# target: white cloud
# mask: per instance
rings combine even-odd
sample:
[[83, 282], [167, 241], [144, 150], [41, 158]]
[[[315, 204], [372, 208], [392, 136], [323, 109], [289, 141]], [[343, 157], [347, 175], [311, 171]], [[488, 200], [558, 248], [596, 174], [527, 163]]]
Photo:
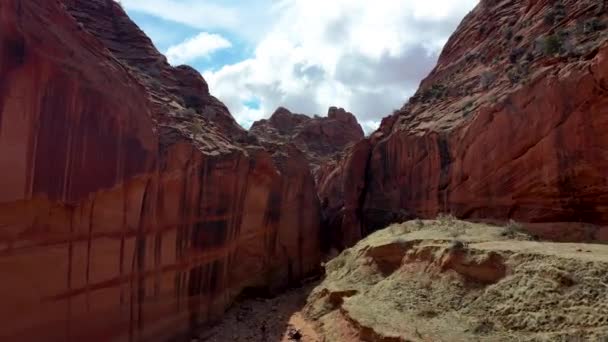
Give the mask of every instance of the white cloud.
[[[246, 127], [253, 121], [268, 116], [279, 106], [284, 106], [295, 112], [310, 114], [324, 114], [329, 106], [334, 105], [344, 107], [355, 114], [369, 132], [382, 118], [401, 106], [416, 89], [420, 81], [432, 68], [444, 43], [466, 13], [471, 10], [478, 0], [260, 0], [253, 1], [225, 0], [122, 0], [128, 11], [138, 11], [209, 32], [225, 32], [236, 41], [255, 47], [253, 55], [248, 59], [211, 71], [202, 70], [212, 92], [229, 107], [236, 119]], [[203, 55], [210, 53], [198, 48], [186, 51], [181, 52], [171, 51], [169, 58], [187, 60], [194, 52]], [[250, 108], [245, 105], [251, 97], [259, 99], [259, 108]]]
[[218, 50], [231, 47], [232, 43], [220, 35], [216, 34], [211, 34], [206, 32], [202, 32], [197, 35], [186, 40], [176, 45], [169, 47], [166, 53], [166, 55], [170, 63], [174, 65], [186, 63], [202, 57], [205, 57]]
[[[380, 119], [402, 105], [415, 90], [421, 80], [434, 66], [440, 49], [465, 14], [476, 4], [478, 0], [398, 0], [281, 0], [275, 8], [279, 11], [273, 28], [258, 43], [253, 57], [239, 63], [204, 73], [213, 94], [225, 102], [239, 122], [246, 123], [268, 116], [280, 105], [293, 111], [309, 114], [324, 114], [330, 105], [342, 106], [355, 114], [369, 132], [377, 126]], [[254, 111], [243, 104], [251, 97], [260, 98], [260, 108]]]

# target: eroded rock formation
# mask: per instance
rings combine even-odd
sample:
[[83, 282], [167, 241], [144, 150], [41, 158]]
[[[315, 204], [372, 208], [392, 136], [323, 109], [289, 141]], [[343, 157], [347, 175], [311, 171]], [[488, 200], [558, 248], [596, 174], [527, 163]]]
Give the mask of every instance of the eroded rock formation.
[[313, 325], [320, 340], [331, 342], [370, 341], [501, 341], [566, 341], [571, 340], [600, 341], [608, 336], [608, 304], [598, 299], [608, 296], [608, 246], [599, 244], [539, 242], [529, 240], [530, 236], [512, 229], [460, 221], [445, 216], [442, 220], [417, 220], [393, 225], [370, 235], [326, 264], [326, 278], [313, 290], [303, 311]]
[[[525, 222], [571, 222], [577, 231], [572, 235], [568, 224], [552, 228], [530, 225], [540, 235], [556, 239], [577, 240], [608, 239], [605, 226], [608, 222], [608, 32], [608, 18], [605, 1], [508, 1], [507, 2], [482, 1], [463, 21], [447, 43], [434, 70], [422, 83], [418, 91], [403, 108], [383, 120], [380, 128], [369, 138], [371, 146], [360, 210], [362, 235], [398, 220], [409, 217], [434, 217], [441, 212], [468, 219], [512, 219]], [[340, 187], [333, 183], [334, 193], [323, 196], [330, 199], [328, 215], [332, 221], [345, 220], [346, 201], [338, 194]], [[333, 175], [335, 179], [362, 178], [359, 174], [352, 176], [352, 170], [339, 162], [334, 172], [347, 174]]]
[[113, 0], [3, 0], [0, 4], [0, 230], [0, 295], [2, 299], [0, 340], [53, 341], [164, 340], [219, 315], [245, 287], [272, 291], [317, 270], [319, 262], [319, 204], [305, 155], [290, 146], [273, 146], [271, 150], [260, 146], [238, 126], [224, 105], [212, 96], [200, 74], [186, 66], [172, 68]]
[[292, 143], [305, 153], [316, 176], [320, 165], [341, 154], [347, 146], [351, 145], [363, 139], [364, 132], [353, 114], [346, 111], [342, 108], [330, 107], [326, 117], [315, 116], [311, 117], [301, 114], [292, 113], [286, 108], [280, 107], [273, 113], [269, 119], [265, 119], [255, 122], [249, 132], [263, 140], [283, 144]]

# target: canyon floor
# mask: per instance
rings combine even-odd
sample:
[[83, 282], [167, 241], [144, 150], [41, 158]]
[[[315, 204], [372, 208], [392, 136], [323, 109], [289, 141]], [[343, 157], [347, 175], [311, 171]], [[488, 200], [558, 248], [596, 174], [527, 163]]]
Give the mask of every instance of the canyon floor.
[[[418, 220], [394, 225], [371, 235], [326, 264], [326, 274], [323, 282], [292, 290], [276, 298], [246, 300], [235, 305], [220, 324], [200, 335], [202, 341], [370, 341], [608, 341], [608, 246], [597, 244], [557, 243], [536, 241], [521, 231], [520, 226], [514, 223], [504, 227], [458, 221], [449, 217], [431, 221]], [[295, 330], [301, 335], [293, 337]]]
[[205, 331], [200, 334], [198, 341], [203, 342], [224, 342], [228, 341], [247, 342], [290, 341], [319, 342], [324, 341], [317, 333], [312, 323], [305, 318], [301, 311], [305, 304], [308, 295], [317, 283], [309, 283], [301, 287], [292, 289], [274, 298], [257, 298], [236, 302], [227, 312], [220, 323]]

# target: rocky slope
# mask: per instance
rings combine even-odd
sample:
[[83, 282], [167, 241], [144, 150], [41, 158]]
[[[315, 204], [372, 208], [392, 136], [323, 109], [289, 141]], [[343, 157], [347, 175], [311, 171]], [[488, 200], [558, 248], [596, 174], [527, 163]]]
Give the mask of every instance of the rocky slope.
[[292, 146], [260, 145], [237, 125], [225, 106], [211, 95], [200, 74], [185, 66], [172, 68], [114, 0], [3, 0], [0, 4], [0, 192], [0, 273], [6, 275], [0, 283], [1, 340], [39, 341], [88, 340], [164, 340], [219, 315], [244, 288], [270, 292], [317, 270], [319, 262], [319, 203], [305, 156]]
[[608, 245], [539, 242], [531, 241], [513, 225], [506, 228], [464, 222], [445, 217], [438, 221], [413, 221], [394, 225], [371, 235], [327, 264], [325, 280], [314, 289], [304, 310], [305, 316], [314, 323], [321, 340], [329, 342], [371, 341], [603, 341], [608, 338]]
[[314, 174], [318, 173], [320, 165], [340, 155], [346, 147], [364, 138], [364, 132], [353, 114], [346, 111], [342, 108], [330, 107], [326, 117], [315, 116], [311, 117], [301, 114], [292, 113], [287, 109], [280, 107], [273, 113], [269, 119], [265, 119], [255, 122], [250, 129], [250, 133], [258, 137], [264, 142], [270, 142], [284, 144], [292, 143], [305, 153], [310, 163]]
[[[434, 70], [422, 83], [418, 91], [403, 108], [383, 120], [380, 129], [361, 145], [369, 145], [368, 163], [363, 156], [346, 157], [336, 166], [322, 167], [321, 179], [335, 179], [320, 189], [321, 197], [329, 199], [327, 215], [331, 221], [358, 221], [358, 231], [350, 235], [364, 235], [397, 220], [409, 217], [434, 217], [441, 212], [450, 212], [460, 218], [509, 219], [534, 223], [530, 228], [537, 234], [549, 238], [567, 240], [608, 240], [608, 153], [608, 4], [604, 1], [556, 1], [534, 0], [496, 1], [483, 0], [463, 21], [447, 43]], [[357, 208], [348, 207], [354, 202], [339, 194], [349, 187], [354, 178], [361, 187]], [[564, 222], [559, 226], [536, 224], [543, 222]], [[356, 239], [335, 242], [351, 245]], [[360, 148], [353, 150], [353, 154], [364, 154]], [[357, 167], [351, 167], [351, 160], [357, 160]], [[367, 169], [364, 175], [359, 172], [362, 167]]]

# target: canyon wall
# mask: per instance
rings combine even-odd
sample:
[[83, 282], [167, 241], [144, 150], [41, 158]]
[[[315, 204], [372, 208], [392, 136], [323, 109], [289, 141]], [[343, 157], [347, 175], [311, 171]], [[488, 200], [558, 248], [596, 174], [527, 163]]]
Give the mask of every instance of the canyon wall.
[[[441, 213], [451, 213], [459, 218], [513, 220], [527, 223], [526, 227], [541, 237], [565, 241], [608, 240], [608, 4], [600, 1], [544, 1], [520, 0], [506, 2], [482, 1], [463, 21], [447, 43], [434, 70], [421, 84], [420, 89], [402, 108], [383, 120], [381, 126], [369, 139], [371, 146], [365, 175], [359, 175], [359, 168], [350, 168], [346, 162], [327, 167], [326, 174], [338, 173], [333, 176], [339, 183], [320, 189], [320, 197], [329, 199], [329, 210], [324, 210], [330, 221], [348, 220], [348, 201], [338, 194], [351, 187], [351, 178], [364, 180], [357, 210], [360, 230], [355, 235], [365, 235], [392, 222], [415, 217], [432, 218]], [[333, 243], [352, 245], [352, 238]], [[354, 148], [352, 158], [361, 151]]]
[[329, 161], [341, 156], [345, 149], [364, 138], [364, 132], [354, 115], [342, 108], [330, 107], [326, 116], [322, 117], [316, 115], [312, 117], [302, 114], [296, 114], [280, 106], [268, 119], [264, 119], [254, 122], [249, 132], [263, 142], [271, 142], [277, 144], [292, 144], [305, 153], [309, 162], [314, 175], [317, 180], [320, 166]]
[[290, 146], [261, 146], [237, 125], [225, 106], [211, 95], [200, 74], [187, 66], [171, 67], [113, 0], [82, 0], [3, 0], [0, 4], [0, 206], [0, 296], [2, 300], [0, 340], [51, 341], [165, 340], [217, 317], [244, 289], [272, 292], [317, 271], [319, 263], [320, 206], [305, 156]]

